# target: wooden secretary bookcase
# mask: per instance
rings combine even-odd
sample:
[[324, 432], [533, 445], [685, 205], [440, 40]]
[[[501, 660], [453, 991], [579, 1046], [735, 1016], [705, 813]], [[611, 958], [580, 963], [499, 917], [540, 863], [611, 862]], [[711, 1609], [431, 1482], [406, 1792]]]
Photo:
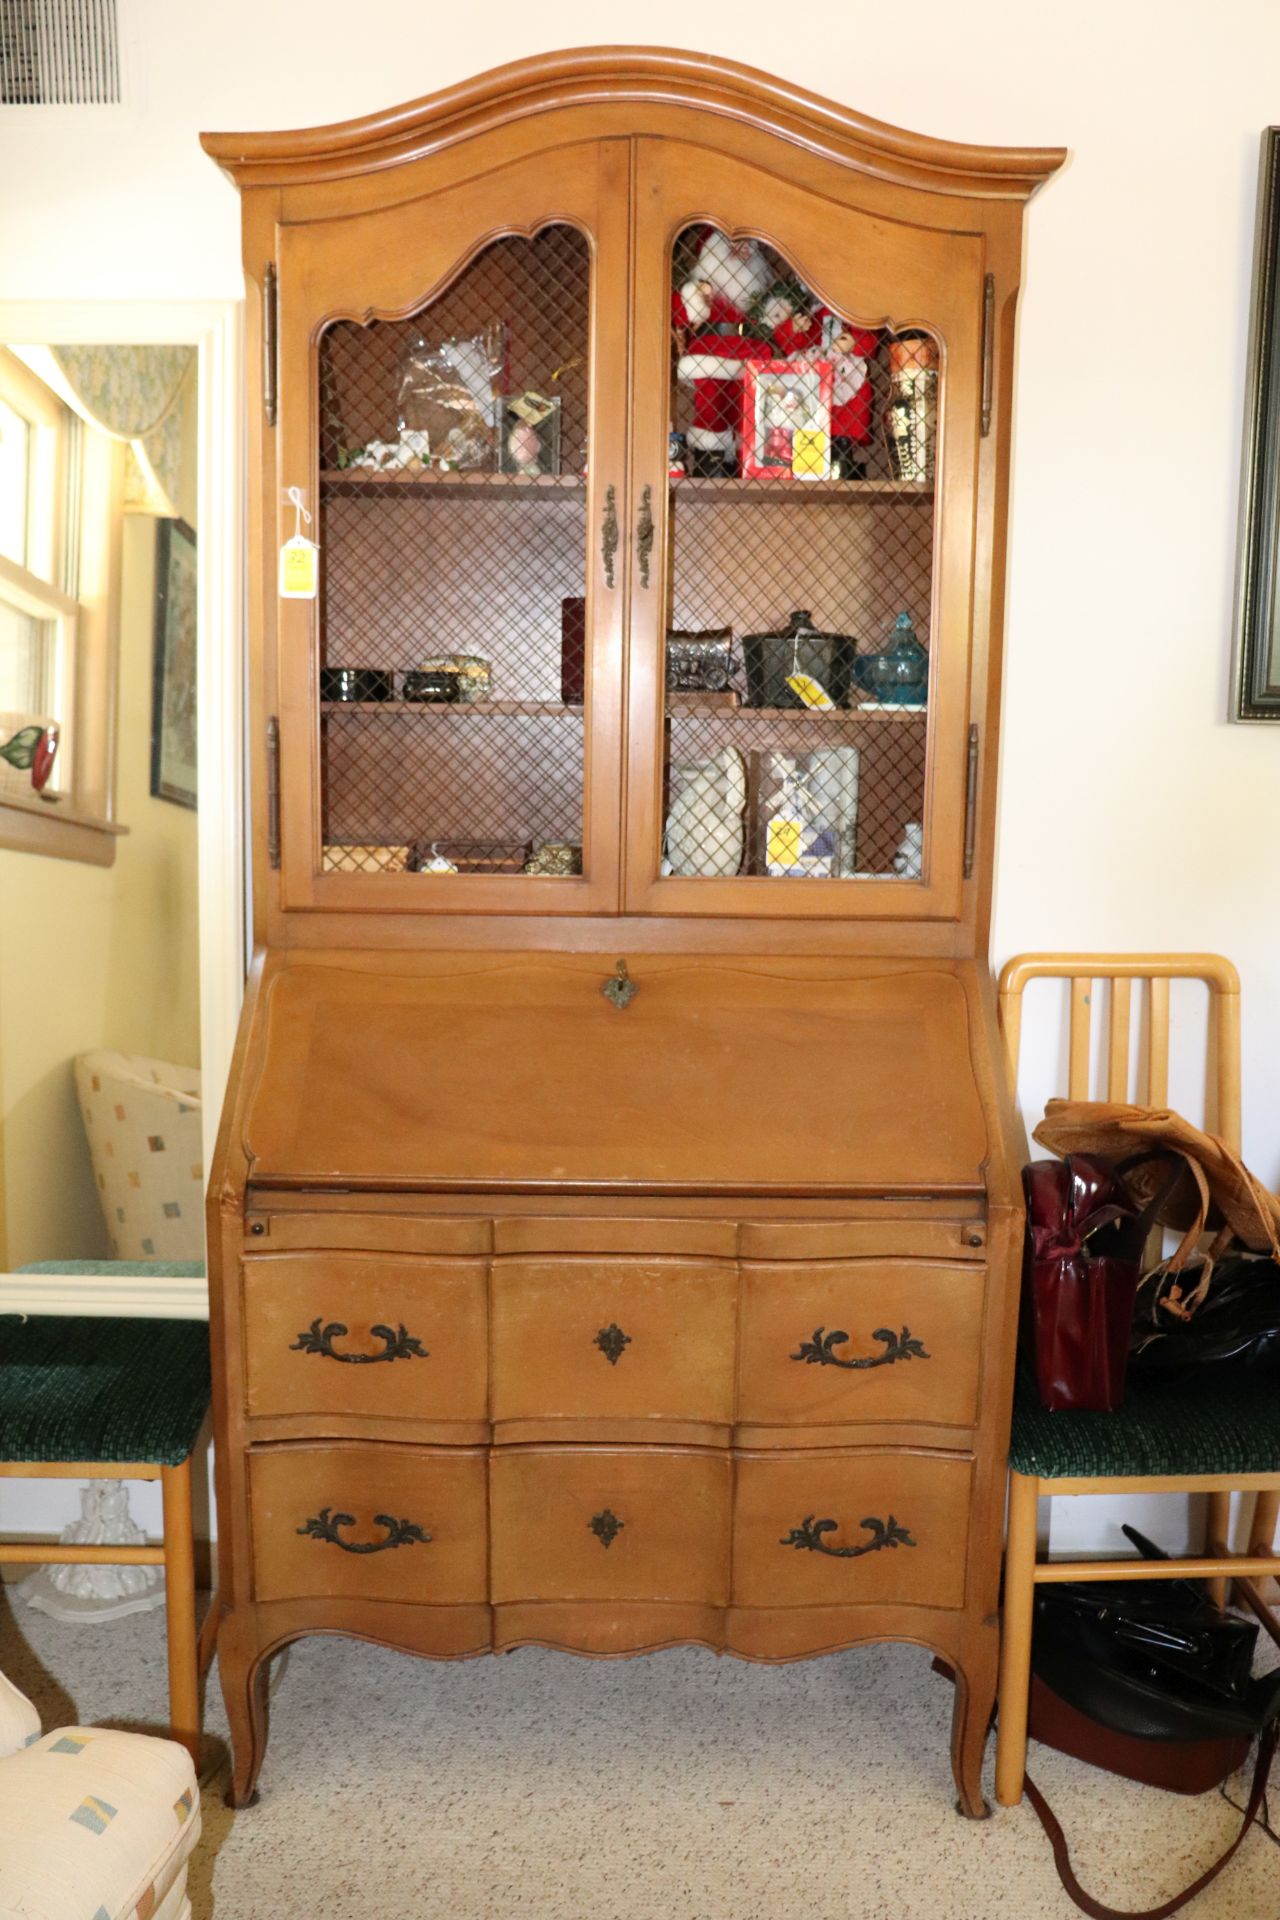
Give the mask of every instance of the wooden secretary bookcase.
[[[1023, 204], [1062, 155], [963, 146], [899, 132], [727, 61], [607, 48], [526, 61], [411, 106], [323, 130], [204, 138], [242, 192], [249, 301], [255, 960], [209, 1199], [225, 1692], [234, 1741], [234, 1802], [250, 1800], [263, 1754], [265, 1657], [300, 1634], [346, 1632], [440, 1658], [534, 1642], [601, 1656], [689, 1643], [780, 1662], [892, 1637], [934, 1649], [957, 1673], [953, 1765], [964, 1811], [981, 1813], [980, 1759], [995, 1686], [997, 1594], [1020, 1232], [1017, 1168], [987, 965], [1013, 343]], [[314, 595], [282, 597], [279, 550], [297, 531], [316, 541]]]

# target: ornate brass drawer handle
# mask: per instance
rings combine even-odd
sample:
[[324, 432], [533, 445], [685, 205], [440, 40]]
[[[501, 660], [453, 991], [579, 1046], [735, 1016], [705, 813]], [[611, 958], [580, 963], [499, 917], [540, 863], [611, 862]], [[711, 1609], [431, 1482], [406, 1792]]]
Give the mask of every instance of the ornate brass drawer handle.
[[321, 1317], [317, 1317], [308, 1330], [300, 1334], [289, 1350], [322, 1355], [346, 1364], [371, 1364], [415, 1357], [430, 1357], [418, 1339], [410, 1335], [402, 1323], [396, 1330], [381, 1324], [372, 1326], [371, 1334], [384, 1343], [384, 1350], [376, 1353], [340, 1353], [334, 1350], [333, 1341], [346, 1335], [349, 1328], [343, 1323], [333, 1322], [322, 1325]]
[[883, 1353], [865, 1357], [843, 1358], [836, 1355], [832, 1349], [847, 1342], [850, 1337], [847, 1331], [816, 1329], [811, 1341], [804, 1341], [798, 1350], [788, 1357], [809, 1364], [830, 1365], [849, 1370], [863, 1370], [882, 1366], [916, 1357], [931, 1358], [919, 1339], [912, 1336], [905, 1325], [899, 1333], [883, 1328], [873, 1330], [872, 1338], [883, 1343], [886, 1349]]
[[595, 1338], [594, 1343], [607, 1358], [611, 1366], [616, 1366], [626, 1346], [631, 1345], [631, 1337], [625, 1334], [614, 1322], [607, 1327], [600, 1329]]
[[609, 1548], [625, 1524], [606, 1507], [589, 1521], [588, 1528], [600, 1541], [603, 1547]]
[[824, 1545], [821, 1535], [837, 1531], [840, 1523], [832, 1518], [817, 1519], [807, 1515], [800, 1527], [794, 1529], [779, 1544], [842, 1558], [855, 1558], [887, 1548], [896, 1548], [900, 1545], [914, 1547], [918, 1545], [907, 1530], [891, 1514], [886, 1522], [874, 1517], [861, 1519], [860, 1526], [873, 1535], [872, 1539], [863, 1545], [839, 1547]]
[[345, 1552], [360, 1555], [374, 1553], [414, 1543], [430, 1543], [432, 1536], [422, 1528], [406, 1519], [380, 1514], [374, 1515], [374, 1524], [385, 1529], [387, 1538], [372, 1542], [349, 1542], [339, 1538], [339, 1529], [355, 1525], [355, 1517], [348, 1513], [335, 1513], [327, 1506], [295, 1531], [300, 1536], [309, 1536], [335, 1545]]

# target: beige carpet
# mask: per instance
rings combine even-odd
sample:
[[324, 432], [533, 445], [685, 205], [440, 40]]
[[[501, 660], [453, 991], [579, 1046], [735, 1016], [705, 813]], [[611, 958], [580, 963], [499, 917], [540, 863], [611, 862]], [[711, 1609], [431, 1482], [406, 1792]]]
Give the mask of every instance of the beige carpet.
[[[210, 1691], [203, 1843], [193, 1868], [194, 1920], [940, 1920], [1018, 1920], [1076, 1914], [1055, 1879], [1047, 1844], [1027, 1805], [975, 1824], [956, 1817], [946, 1756], [950, 1690], [916, 1648], [882, 1647], [772, 1670], [684, 1650], [635, 1661], [588, 1662], [533, 1649], [504, 1658], [435, 1666], [341, 1639], [297, 1645], [275, 1673], [271, 1739], [258, 1807], [233, 1817], [222, 1804], [225, 1724], [215, 1682]], [[1228, 1835], [1235, 1817], [1216, 1795], [1190, 1800], [1136, 1788], [1033, 1747], [1033, 1769], [1074, 1840], [1081, 1877], [1096, 1896], [1126, 1907], [1148, 1907], [1189, 1879]], [[39, 1703], [46, 1726], [71, 1722], [158, 1723], [165, 1707], [162, 1615], [136, 1616], [93, 1629], [60, 1626], [29, 1610], [14, 1614], [11, 1592], [0, 1600], [0, 1666]], [[1224, 1877], [1190, 1909], [1196, 1920], [1270, 1920], [1280, 1909], [1280, 1848], [1254, 1832]]]

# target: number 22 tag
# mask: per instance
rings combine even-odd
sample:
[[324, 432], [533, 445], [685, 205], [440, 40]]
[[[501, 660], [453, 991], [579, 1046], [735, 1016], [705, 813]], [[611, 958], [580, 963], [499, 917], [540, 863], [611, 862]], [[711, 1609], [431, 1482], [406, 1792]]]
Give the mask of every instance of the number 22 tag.
[[290, 486], [286, 496], [295, 509], [295, 533], [281, 545], [279, 560], [279, 596], [288, 599], [315, 599], [318, 591], [317, 544], [302, 534], [302, 521], [310, 524], [312, 516], [304, 504], [302, 489]]

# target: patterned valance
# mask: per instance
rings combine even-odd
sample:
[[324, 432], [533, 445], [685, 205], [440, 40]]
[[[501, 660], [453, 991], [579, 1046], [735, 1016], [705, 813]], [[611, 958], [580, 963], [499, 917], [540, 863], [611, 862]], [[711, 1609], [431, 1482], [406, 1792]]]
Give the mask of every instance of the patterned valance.
[[107, 433], [130, 442], [135, 458], [128, 485], [128, 504], [167, 516], [176, 515], [183, 495], [181, 409], [182, 393], [193, 371], [196, 355], [195, 347], [163, 345], [129, 346], [56, 346], [51, 350], [85, 417]]

